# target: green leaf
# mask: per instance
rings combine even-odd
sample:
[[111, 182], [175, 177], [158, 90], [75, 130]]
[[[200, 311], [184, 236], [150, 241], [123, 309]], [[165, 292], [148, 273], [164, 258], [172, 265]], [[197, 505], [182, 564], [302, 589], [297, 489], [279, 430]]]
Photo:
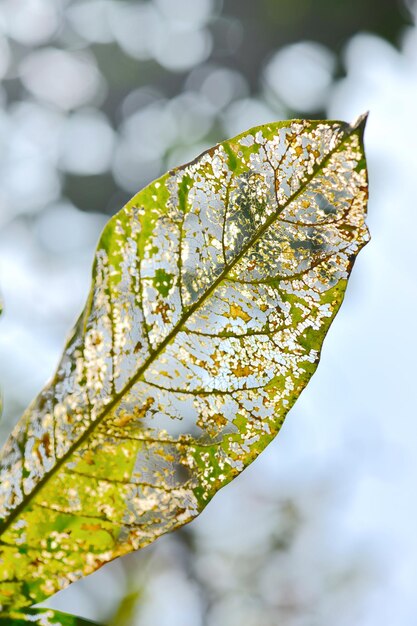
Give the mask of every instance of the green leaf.
[[355, 256], [369, 238], [364, 221], [367, 197], [367, 181], [362, 140], [363, 118], [354, 127], [340, 121], [285, 121], [255, 128], [213, 148], [188, 165], [172, 171], [142, 190], [107, 224], [99, 242], [93, 269], [93, 282], [87, 304], [70, 337], [55, 376], [23, 415], [3, 450], [0, 501], [1, 534], [0, 599], [4, 610], [37, 602], [117, 557], [146, 545], [164, 533], [188, 522], [198, 515], [217, 491], [247, 466], [277, 434], [284, 418], [317, 367], [322, 341], [342, 301]]
[[96, 622], [92, 622], [79, 617], [74, 616], [59, 612], [53, 611], [49, 609], [27, 609], [26, 611], [22, 612], [12, 610], [7, 617], [0, 617], [0, 626], [27, 626], [31, 624], [34, 624], [38, 626], [99, 626]]

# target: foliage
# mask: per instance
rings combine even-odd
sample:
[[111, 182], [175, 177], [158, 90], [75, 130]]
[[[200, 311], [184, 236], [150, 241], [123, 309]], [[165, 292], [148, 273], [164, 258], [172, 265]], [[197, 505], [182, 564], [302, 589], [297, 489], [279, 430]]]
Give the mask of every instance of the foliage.
[[0, 626], [25, 626], [29, 623], [38, 626], [94, 626], [95, 623], [78, 617], [50, 610], [38, 609], [28, 609], [25, 611], [12, 611], [5, 617], [0, 617]]
[[5, 612], [36, 603], [114, 558], [140, 548], [197, 516], [218, 490], [242, 471], [277, 434], [284, 418], [317, 367], [322, 341], [341, 303], [356, 254], [369, 238], [364, 221], [367, 196], [367, 179], [362, 141], [364, 118], [353, 126], [340, 122], [301, 121], [283, 122], [258, 127], [216, 146], [191, 163], [170, 172], [139, 192], [105, 227], [94, 259], [92, 287], [86, 306], [69, 339], [55, 376], [26, 411], [6, 444], [2, 456], [0, 508], [1, 536], [0, 601]]

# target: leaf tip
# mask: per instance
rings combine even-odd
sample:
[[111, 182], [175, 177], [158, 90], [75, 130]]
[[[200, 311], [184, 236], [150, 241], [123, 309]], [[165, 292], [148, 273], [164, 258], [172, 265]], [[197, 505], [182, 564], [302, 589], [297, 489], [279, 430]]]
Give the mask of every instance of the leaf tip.
[[364, 131], [367, 121], [369, 115], [369, 111], [366, 111], [366, 112], [358, 116], [354, 122], [353, 121], [352, 128], [354, 130], [358, 130], [363, 136]]

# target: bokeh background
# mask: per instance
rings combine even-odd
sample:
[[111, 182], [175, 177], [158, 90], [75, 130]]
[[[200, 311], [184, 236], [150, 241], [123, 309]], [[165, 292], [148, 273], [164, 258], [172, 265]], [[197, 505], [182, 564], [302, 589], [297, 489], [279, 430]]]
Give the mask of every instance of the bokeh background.
[[371, 190], [369, 223], [373, 239], [357, 260], [344, 305], [327, 338], [319, 370], [289, 416], [278, 438], [251, 467], [217, 496], [197, 521], [140, 552], [111, 564], [47, 601], [44, 605], [121, 626], [411, 626], [417, 621], [417, 503], [417, 444], [415, 363], [416, 257], [417, 34], [414, 3], [399, 0], [67, 0], [0, 0], [0, 290], [6, 307], [0, 323], [0, 380], [5, 404], [0, 429], [3, 440], [20, 413], [52, 373], [69, 330], [82, 307], [88, 288], [94, 248], [104, 222], [136, 191], [170, 167], [189, 161], [208, 146], [257, 124], [294, 117], [325, 117], [352, 120], [367, 109], [371, 111], [366, 134]]

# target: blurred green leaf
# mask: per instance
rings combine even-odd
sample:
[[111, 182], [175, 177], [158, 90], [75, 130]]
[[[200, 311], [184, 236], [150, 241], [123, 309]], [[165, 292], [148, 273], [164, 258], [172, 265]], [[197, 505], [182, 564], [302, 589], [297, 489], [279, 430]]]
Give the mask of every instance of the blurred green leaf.
[[53, 611], [49, 609], [28, 609], [23, 612], [16, 612], [12, 611], [7, 617], [0, 617], [0, 626], [26, 626], [29, 624], [34, 624], [38, 626], [99, 626], [97, 623], [74, 616], [59, 612]]
[[95, 256], [91, 293], [67, 345], [55, 376], [27, 410], [7, 442], [2, 455], [0, 509], [1, 521], [0, 599], [4, 610], [36, 603], [116, 557], [146, 545], [164, 533], [189, 522], [200, 513], [215, 493], [248, 465], [277, 434], [285, 416], [317, 367], [322, 341], [342, 301], [355, 256], [369, 238], [364, 221], [367, 197], [367, 180], [362, 141], [364, 119], [352, 127], [344, 122], [294, 121], [259, 126], [215, 147], [189, 164], [173, 170], [138, 193], [105, 227]]
[[139, 589], [126, 594], [121, 600], [116, 612], [109, 622], [110, 626], [131, 626], [134, 622], [134, 618], [137, 606], [142, 597], [142, 590]]

